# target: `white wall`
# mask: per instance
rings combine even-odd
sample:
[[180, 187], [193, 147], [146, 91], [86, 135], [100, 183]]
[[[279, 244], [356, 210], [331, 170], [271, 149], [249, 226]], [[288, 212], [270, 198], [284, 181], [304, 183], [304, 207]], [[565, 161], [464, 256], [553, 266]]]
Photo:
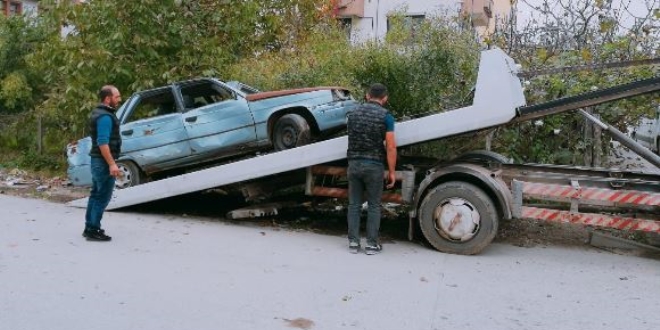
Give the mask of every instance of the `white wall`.
[[406, 14], [413, 15], [425, 15], [427, 16], [448, 10], [453, 13], [457, 13], [460, 8], [461, 0], [365, 0], [364, 18], [352, 18], [351, 40], [354, 42], [362, 42], [372, 40], [383, 40], [387, 32], [387, 15], [407, 5]]
[[36, 15], [38, 11], [38, 2], [36, 1], [22, 1], [22, 9], [24, 14], [29, 15]]

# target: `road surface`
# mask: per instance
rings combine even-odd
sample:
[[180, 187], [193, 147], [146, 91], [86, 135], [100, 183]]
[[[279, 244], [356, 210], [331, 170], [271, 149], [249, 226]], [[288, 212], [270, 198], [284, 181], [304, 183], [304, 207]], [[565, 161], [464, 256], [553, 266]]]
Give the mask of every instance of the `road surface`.
[[283, 329], [367, 329], [372, 330], [431, 329], [549, 329], [615, 329], [660, 330], [660, 260], [618, 255], [593, 249], [543, 246], [525, 248], [495, 243], [478, 256], [462, 256], [443, 254], [413, 243], [399, 241], [385, 245], [383, 254], [374, 256], [348, 254], [345, 237], [193, 218], [125, 213], [107, 213], [103, 223], [113, 240], [109, 243], [87, 242], [82, 237], [84, 210], [39, 200], [0, 195], [0, 330], [80, 330]]

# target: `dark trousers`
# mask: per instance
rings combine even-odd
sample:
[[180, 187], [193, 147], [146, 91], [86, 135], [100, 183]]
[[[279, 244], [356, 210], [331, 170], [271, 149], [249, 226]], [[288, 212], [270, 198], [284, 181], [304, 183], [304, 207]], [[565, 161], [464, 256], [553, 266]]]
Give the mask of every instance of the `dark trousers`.
[[384, 179], [384, 166], [378, 163], [367, 161], [354, 160], [349, 162], [348, 172], [349, 192], [349, 202], [347, 219], [348, 223], [348, 236], [349, 242], [360, 243], [360, 215], [364, 195], [368, 204], [367, 221], [366, 229], [367, 245], [372, 246], [379, 244], [379, 233], [381, 217], [381, 200], [383, 191]]
[[111, 199], [115, 184], [115, 178], [110, 175], [109, 166], [103, 158], [96, 157], [92, 157], [91, 160], [92, 187], [88, 202], [86, 213], [85, 224], [86, 229], [101, 229], [101, 221], [104, 212]]

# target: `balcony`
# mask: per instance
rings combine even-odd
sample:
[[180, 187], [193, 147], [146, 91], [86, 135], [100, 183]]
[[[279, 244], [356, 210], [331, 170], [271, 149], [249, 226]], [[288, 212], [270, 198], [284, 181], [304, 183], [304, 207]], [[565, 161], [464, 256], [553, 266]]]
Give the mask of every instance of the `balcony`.
[[474, 27], [480, 26], [487, 27], [492, 16], [493, 0], [464, 0], [462, 6], [462, 13], [470, 17]]
[[351, 17], [355, 16], [360, 18], [364, 17], [364, 6], [365, 8], [364, 0], [338, 0], [336, 6], [337, 12], [337, 16], [342, 17]]

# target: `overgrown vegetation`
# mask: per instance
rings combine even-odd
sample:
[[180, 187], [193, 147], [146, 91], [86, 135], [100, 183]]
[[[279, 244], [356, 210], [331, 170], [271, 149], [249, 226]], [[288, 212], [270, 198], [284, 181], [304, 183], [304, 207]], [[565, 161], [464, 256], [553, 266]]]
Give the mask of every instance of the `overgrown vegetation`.
[[[519, 27], [516, 15], [498, 23], [499, 29], [487, 42], [491, 45], [500, 47], [527, 69], [603, 63], [657, 57], [660, 41], [660, 0], [519, 0], [518, 5], [532, 9], [534, 15], [525, 26]], [[596, 141], [586, 128], [585, 119], [573, 112], [545, 118], [539, 121], [523, 123], [497, 131], [493, 143], [494, 149], [523, 162], [532, 162], [604, 166], [594, 159], [606, 159], [609, 137], [604, 133], [601, 141]], [[526, 82], [526, 97], [529, 105], [658, 75], [658, 69], [647, 66], [612, 70], [600, 69], [533, 77]], [[601, 105], [589, 110], [599, 115], [607, 122], [625, 132], [628, 126], [635, 125], [642, 116], [651, 117], [660, 103], [657, 93]]]

